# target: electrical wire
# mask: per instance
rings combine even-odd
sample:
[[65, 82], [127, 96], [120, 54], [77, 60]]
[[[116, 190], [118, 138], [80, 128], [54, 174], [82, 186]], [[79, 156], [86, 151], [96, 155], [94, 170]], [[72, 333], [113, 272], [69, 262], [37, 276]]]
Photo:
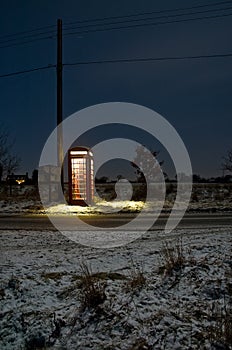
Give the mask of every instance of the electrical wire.
[[[82, 31], [80, 28], [96, 26], [91, 24], [90, 24], [83, 27], [79, 27], [81, 31], [75, 32], [65, 33], [62, 35], [67, 36], [72, 35], [92, 33], [106, 31], [110, 30], [127, 29], [138, 27], [149, 26], [153, 26], [167, 24], [185, 22], [199, 20], [207, 19], [224, 17], [232, 15], [232, 13], [227, 14], [218, 15], [202, 17], [184, 19], [167, 21], [166, 22], [144, 23], [135, 24], [123, 26], [109, 27], [105, 28], [101, 28], [86, 30]], [[19, 39], [24, 41], [17, 42], [8, 44], [8, 43], [16, 40], [18, 39], [11, 39], [0, 42], [0, 46], [0, 49], [23, 45], [34, 42], [44, 40], [56, 38], [55, 31], [51, 31], [46, 33], [39, 33], [32, 35], [26, 36]], [[112, 25], [124, 23], [142, 21], [156, 19], [154, 18], [146, 18], [144, 19], [135, 19], [123, 22], [118, 22], [103, 24], [104, 25]], [[183, 16], [196, 14], [195, 12], [190, 14], [184, 14], [156, 17], [159, 18], [164, 18], [176, 16]], [[52, 34], [44, 37], [34, 38], [30, 40], [25, 40], [25, 39], [36, 36], [45, 34], [49, 34], [50, 33]], [[226, 9], [232, 9], [231, 7]], [[1, 45], [1, 44], [5, 43], [5, 45]]]
[[55, 25], [50, 25], [48, 26], [42, 27], [30, 30], [20, 32], [4, 35], [0, 35], [0, 41], [2, 38], [15, 36], [27, 34], [32, 32], [44, 30], [45, 29], [54, 28], [57, 26]]
[[[178, 19], [151, 23], [140, 23], [134, 24], [134, 22], [149, 21], [159, 19], [164, 19], [174, 17], [193, 16], [197, 14], [201, 14], [218, 11], [227, 11], [232, 9], [232, 7], [220, 8], [213, 9], [209, 7], [232, 3], [231, 1], [224, 1], [208, 4], [204, 4], [196, 6], [162, 10], [146, 12], [121, 16], [115, 16], [92, 19], [93, 20], [84, 20], [65, 24], [66, 27], [71, 24], [80, 23], [89, 23], [89, 24], [82, 26], [70, 28], [64, 28], [64, 32], [66, 30], [81, 29], [77, 32], [74, 31], [62, 34], [65, 36], [99, 32], [113, 30], [127, 29], [148, 26], [152, 26], [193, 21], [216, 18], [227, 17], [232, 15], [232, 13], [217, 14], [212, 16], [208, 16]], [[56, 27], [54, 24], [49, 26], [39, 28], [7, 35], [0, 37], [0, 49], [23, 45], [43, 40], [52, 39], [56, 37], [56, 30], [52, 30], [44, 32], [40, 32], [43, 30]], [[207, 8], [206, 10], [187, 13], [175, 14], [146, 18], [135, 18], [117, 22], [94, 24], [92, 22], [136, 17], [151, 14], [166, 13], [170, 12], [196, 9], [197, 8]], [[85, 28], [97, 26], [104, 26], [104, 28], [97, 28], [86, 30], [81, 30]], [[114, 26], [115, 24], [132, 23], [131, 25], [119, 26]], [[12, 38], [15, 36], [19, 36], [24, 35], [23, 37], [17, 38]], [[7, 37], [12, 39], [2, 40], [1, 38], [5, 38]], [[27, 33], [33, 33], [35, 34], [25, 35]], [[31, 40], [26, 40], [31, 38]]]
[[38, 33], [33, 34], [21, 37], [20, 38], [20, 39], [19, 38], [15, 38], [4, 40], [2, 41], [0, 38], [0, 44], [5, 43], [12, 42], [18, 40], [23, 40], [30, 38], [32, 38], [43, 35], [49, 34], [53, 34], [57, 32], [56, 30], [51, 30], [53, 31], [50, 31]]
[[232, 9], [232, 7], [225, 7], [227, 8], [214, 9], [210, 9], [202, 11], [198, 11], [186, 13], [176, 14], [168, 15], [164, 15], [156, 17], [149, 17], [141, 18], [131, 19], [120, 21], [108, 23], [92, 24], [88, 24], [75, 27], [73, 27], [66, 29], [64, 27], [64, 31], [67, 30], [79, 29], [91, 27], [101, 26], [105, 26], [118, 24], [127, 23], [131, 23], [135, 22], [151, 20], [164, 19], [175, 17], [192, 16], [192, 15], [201, 14], [212, 12], [214, 12], [230, 10]]
[[[138, 58], [118, 59], [109, 60], [89, 61], [84, 61], [69, 63], [64, 63], [63, 66], [71, 67], [74, 66], [83, 65], [104, 64], [126, 63], [137, 63], [158, 61], [185, 60], [199, 59], [220, 58], [225, 58], [232, 57], [232, 53], [228, 53], [226, 54], [215, 54], [207, 55], [185, 56], [181, 56], [159, 57]], [[38, 67], [31, 69], [18, 71], [0, 75], [0, 78], [8, 77], [37, 71], [42, 70], [53, 68], [56, 68], [56, 65], [51, 64], [47, 66]]]
[[38, 67], [31, 69], [23, 70], [15, 72], [13, 72], [5, 74], [0, 75], [0, 78], [8, 77], [12, 76], [19, 75], [27, 73], [36, 72], [34, 71], [44, 70], [56, 67], [56, 65], [50, 65], [46, 66]]
[[140, 24], [136, 24], [128, 26], [129, 25], [124, 26], [112, 27], [86, 30], [82, 31], [81, 30], [76, 32], [64, 33], [63, 36], [77, 35], [84, 34], [100, 32], [109, 31], [113, 30], [126, 29], [142, 27], [153, 26], [170, 24], [174, 23], [189, 22], [198, 20], [213, 19], [225, 17], [228, 17], [232, 15], [232, 13], [227, 14], [219, 15], [201, 17], [185, 19], [175, 20], [163, 22], [147, 23]]
[[103, 64], [124, 63], [148, 62], [157, 61], [183, 60], [202, 59], [216, 58], [231, 57], [232, 57], [232, 53], [229, 53], [225, 54], [216, 54], [206, 55], [186, 56], [178, 56], [162, 57], [158, 57], [138, 58], [118, 59], [109, 60], [89, 61], [85, 62], [83, 61], [71, 63], [66, 63], [62, 66], [73, 66], [82, 65]]
[[[139, 21], [143, 21], [155, 19], [174, 17], [183, 16], [191, 16], [195, 14], [210, 12], [221, 11], [226, 11], [232, 8], [231, 7], [223, 8], [217, 8], [212, 9], [212, 6], [231, 4], [231, 0], [226, 1], [218, 2], [199, 5], [195, 6], [178, 8], [154, 11], [144, 12], [135, 14], [131, 14], [122, 16], [115, 16], [99, 18], [82, 20], [74, 22], [64, 24], [64, 31], [75, 29], [79, 29], [89, 27], [95, 27], [101, 25], [111, 25]], [[0, 48], [22, 45], [35, 41], [39, 40], [48, 39], [52, 36], [39, 38], [34, 37], [47, 34], [53, 34], [57, 31], [55, 29], [43, 32], [42, 31], [56, 27], [56, 25], [50, 25], [26, 31], [19, 32], [14, 34], [2, 35], [0, 37], [0, 45], [20, 40], [20, 42], [12, 43], [12, 45], [6, 45], [0, 46]], [[154, 14], [167, 13], [186, 10], [192, 10], [200, 8], [211, 8], [206, 10], [188, 13], [176, 14], [171, 15], [161, 16], [154, 18], [142, 18], [116, 22], [106, 23], [101, 23], [97, 24], [92, 22], [100, 22], [108, 20], [122, 19]], [[66, 28], [71, 25], [77, 23], [81, 24], [90, 23], [87, 25], [82, 26]], [[77, 33], [67, 33], [64, 35], [80, 34], [79, 32]], [[35, 40], [23, 41], [30, 38], [34, 38]], [[102, 29], [96, 29], [96, 31], [102, 31]], [[32, 32], [34, 34], [27, 35]], [[160, 24], [167, 24], [165, 23], [157, 23]], [[148, 23], [143, 25], [149, 25]], [[120, 26], [118, 29], [122, 29]], [[116, 27], [111, 29], [117, 29]]]
[[149, 15], [154, 14], [158, 14], [168, 12], [172, 12], [184, 10], [189, 10], [199, 8], [215, 6], [220, 5], [229, 4], [227, 3], [231, 4], [231, 0], [226, 0], [228, 1], [224, 1], [213, 3], [211, 3], [200, 5], [190, 7], [186, 7], [171, 9], [162, 10], [137, 13], [138, 14], [132, 14], [120, 16], [116, 16], [104, 17], [92, 19], [81, 20], [73, 22], [64, 23], [64, 26], [67, 26], [79, 23], [83, 23], [101, 21], [115, 19], [129, 18], [131, 17]]
[[11, 47], [18, 46], [30, 43], [33, 43], [38, 41], [50, 39], [53, 39], [57, 36], [51, 35], [50, 36], [39, 38], [37, 38], [21, 42], [9, 44], [7, 45], [0, 46], [0, 49], [5, 48], [7, 48]]

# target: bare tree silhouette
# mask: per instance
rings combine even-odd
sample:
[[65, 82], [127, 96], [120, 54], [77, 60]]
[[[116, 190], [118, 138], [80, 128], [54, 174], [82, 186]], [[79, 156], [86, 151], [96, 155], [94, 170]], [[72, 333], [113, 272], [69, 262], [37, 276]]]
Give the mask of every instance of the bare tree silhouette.
[[10, 136], [9, 132], [3, 124], [1, 124], [0, 127], [0, 181], [2, 178], [2, 176], [11, 174], [14, 171], [19, 167], [20, 163], [20, 158], [13, 152], [13, 148], [14, 142]]
[[226, 155], [224, 158], [223, 156], [222, 169], [226, 171], [232, 172], [232, 149], [228, 150]]

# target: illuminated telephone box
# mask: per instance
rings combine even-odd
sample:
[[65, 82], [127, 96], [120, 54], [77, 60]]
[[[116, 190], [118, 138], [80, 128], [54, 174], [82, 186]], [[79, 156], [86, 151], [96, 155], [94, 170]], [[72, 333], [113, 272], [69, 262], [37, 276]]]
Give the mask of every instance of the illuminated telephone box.
[[76, 147], [68, 150], [68, 163], [69, 185], [69, 204], [85, 206], [92, 203], [93, 197], [94, 186], [93, 182], [94, 178], [93, 165], [93, 155], [90, 149], [86, 147]]

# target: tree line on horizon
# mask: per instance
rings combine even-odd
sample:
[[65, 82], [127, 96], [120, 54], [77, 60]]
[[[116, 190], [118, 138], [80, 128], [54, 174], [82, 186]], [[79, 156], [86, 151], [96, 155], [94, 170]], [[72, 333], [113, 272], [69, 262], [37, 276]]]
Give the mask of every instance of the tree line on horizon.
[[[14, 141], [9, 132], [4, 126], [3, 124], [0, 124], [0, 183], [4, 177], [9, 179], [19, 167], [21, 162], [21, 160], [17, 154], [13, 150]], [[158, 170], [163, 163], [156, 160], [151, 163], [151, 159], [147, 156], [151, 154], [156, 158], [159, 152], [155, 151], [150, 151], [140, 145], [136, 150], [136, 156], [134, 160], [131, 164], [135, 170], [136, 180], [132, 182], [146, 183], [146, 180], [144, 174], [140, 168], [144, 169], [148, 177], [157, 174], [157, 182], [159, 179], [159, 172]], [[203, 177], [198, 174], [193, 174], [192, 179], [193, 183], [232, 183], [232, 147], [222, 159], [221, 171], [230, 173], [225, 175], [216, 177], [208, 177], [210, 178]], [[117, 180], [113, 180], [105, 176], [95, 178], [95, 183], [99, 183], [116, 182], [124, 177], [118, 173]], [[31, 179], [27, 176], [28, 184], [38, 184], [38, 170], [34, 168]], [[177, 182], [176, 178], [171, 180], [165, 172], [164, 175], [165, 182]], [[182, 179], [187, 175], [182, 174]]]

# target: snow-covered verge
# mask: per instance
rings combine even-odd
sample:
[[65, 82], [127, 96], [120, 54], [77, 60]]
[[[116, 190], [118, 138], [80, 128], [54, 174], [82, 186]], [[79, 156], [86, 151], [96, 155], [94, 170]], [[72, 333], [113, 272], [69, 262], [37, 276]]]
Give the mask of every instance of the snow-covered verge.
[[[88, 214], [95, 214], [115, 211], [119, 211], [123, 213], [135, 213], [143, 210], [150, 212], [162, 208], [162, 212], [167, 213], [171, 212], [175, 199], [175, 191], [176, 185], [170, 184], [168, 185], [164, 205], [155, 200], [151, 203], [138, 200], [119, 201], [119, 200], [110, 201], [102, 199], [101, 198], [106, 198], [103, 187], [101, 192], [99, 192], [100, 198], [96, 195], [94, 198], [94, 204], [89, 207], [85, 207], [65, 205], [57, 205], [57, 203], [50, 203], [46, 210], [50, 214]], [[194, 184], [191, 199], [188, 208], [188, 212], [232, 212], [232, 184]], [[45, 212], [44, 208], [39, 199], [38, 191], [34, 187], [25, 189], [25, 191], [22, 189], [15, 194], [10, 196], [6, 194], [0, 193], [0, 213], [23, 213], [44, 214]], [[183, 203], [179, 203], [180, 208]]]
[[[158, 202], [154, 203], [145, 203], [141, 201], [116, 201], [113, 203], [105, 201], [98, 201], [97, 205], [93, 205], [89, 207], [84, 207], [72, 205], [52, 203], [45, 209], [39, 200], [25, 200], [20, 198], [18, 199], [0, 200], [0, 213], [5, 214], [37, 214], [37, 215], [46, 213], [50, 214], [63, 214], [67, 215], [78, 214], [84, 215], [105, 213], [109, 212], [134, 213], [140, 212], [142, 210], [148, 213], [162, 208]], [[228, 200], [226, 199], [218, 201], [201, 199], [197, 202], [190, 202], [187, 212], [232, 212], [232, 200]], [[172, 209], [174, 201], [166, 200], [162, 210], [163, 213], [170, 213]]]
[[113, 249], [104, 250], [81, 246], [72, 242], [57, 232], [23, 231], [2, 231], [0, 259], [1, 263], [1, 279], [0, 294], [1, 302], [0, 325], [0, 349], [39, 349], [43, 348], [77, 350], [93, 349], [124, 350], [161, 349], [232, 349], [231, 301], [232, 289], [231, 236], [232, 228], [226, 229], [176, 230], [167, 236], [161, 231], [150, 231], [140, 239], [126, 246]]

